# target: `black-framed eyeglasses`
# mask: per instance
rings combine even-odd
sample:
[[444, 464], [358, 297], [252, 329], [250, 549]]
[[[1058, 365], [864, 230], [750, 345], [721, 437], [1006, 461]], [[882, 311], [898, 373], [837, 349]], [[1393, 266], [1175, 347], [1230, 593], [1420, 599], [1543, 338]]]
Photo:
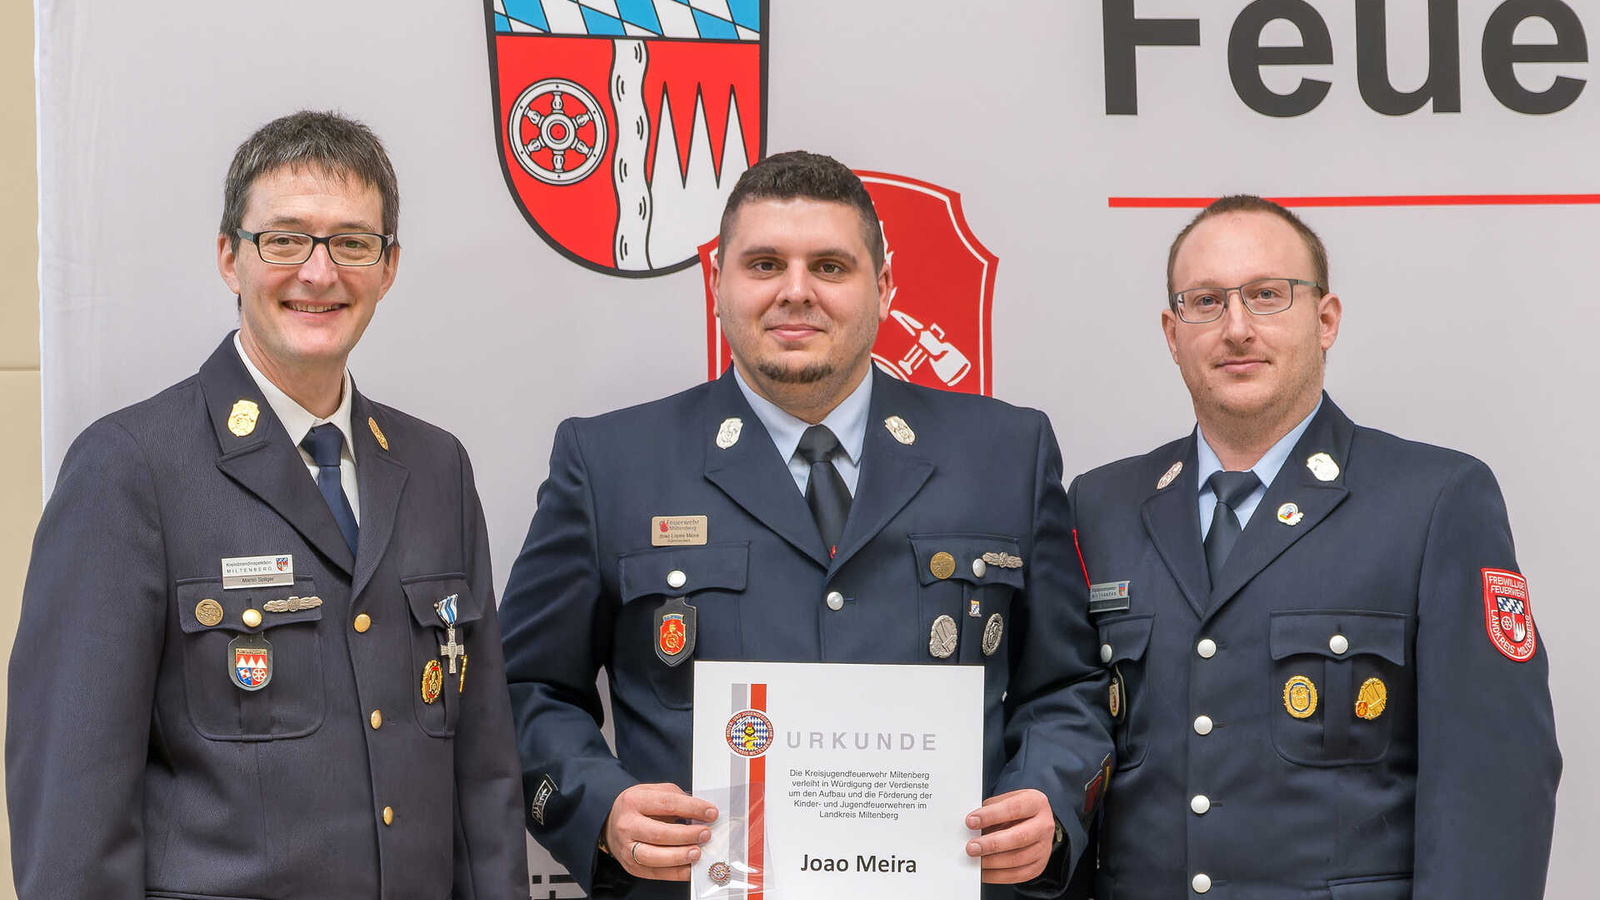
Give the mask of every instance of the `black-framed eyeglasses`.
[[1229, 295], [1237, 292], [1249, 312], [1260, 317], [1280, 313], [1290, 308], [1294, 300], [1294, 289], [1298, 286], [1314, 288], [1325, 293], [1327, 288], [1315, 282], [1289, 278], [1270, 278], [1257, 280], [1234, 288], [1202, 287], [1177, 292], [1169, 296], [1170, 306], [1182, 321], [1191, 324], [1205, 324], [1219, 320], [1227, 308]]
[[240, 228], [235, 230], [239, 237], [254, 244], [262, 261], [273, 265], [299, 265], [308, 261], [318, 244], [325, 245], [331, 260], [337, 265], [351, 267], [365, 267], [378, 263], [395, 240], [395, 236], [370, 233], [341, 233], [320, 237], [298, 232], [284, 231], [251, 232]]

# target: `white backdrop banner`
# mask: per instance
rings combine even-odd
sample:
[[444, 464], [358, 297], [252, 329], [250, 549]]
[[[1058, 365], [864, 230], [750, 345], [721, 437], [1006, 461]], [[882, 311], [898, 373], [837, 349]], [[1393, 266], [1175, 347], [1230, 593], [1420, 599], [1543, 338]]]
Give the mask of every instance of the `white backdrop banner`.
[[[802, 147], [835, 155], [852, 167], [957, 196], [974, 244], [999, 260], [984, 314], [984, 384], [998, 397], [1050, 413], [1070, 474], [1156, 446], [1193, 426], [1189, 400], [1159, 332], [1167, 243], [1200, 204], [1222, 193], [1253, 192], [1290, 201], [1326, 239], [1346, 319], [1328, 371], [1331, 394], [1359, 422], [1481, 456], [1500, 476], [1548, 647], [1565, 769], [1548, 897], [1588, 897], [1600, 827], [1600, 729], [1588, 698], [1600, 675], [1600, 616], [1586, 558], [1596, 541], [1600, 305], [1593, 276], [1600, 194], [1594, 159], [1600, 112], [1589, 40], [1600, 32], [1596, 0], [1089, 0], [980, 3], [963, 0], [581, 0], [163, 5], [82, 0], [37, 0], [45, 467], [48, 485], [70, 440], [91, 420], [190, 375], [236, 320], [234, 301], [214, 270], [222, 178], [233, 148], [259, 124], [297, 108], [335, 108], [369, 123], [387, 142], [401, 180], [404, 266], [350, 365], [366, 393], [453, 430], [473, 453], [502, 580], [522, 541], [557, 421], [662, 396], [705, 378], [717, 351], [696, 259], [736, 174], [762, 153]], [[553, 865], [536, 855], [533, 897], [577, 896]], [[897, 319], [893, 365], [929, 332]]]

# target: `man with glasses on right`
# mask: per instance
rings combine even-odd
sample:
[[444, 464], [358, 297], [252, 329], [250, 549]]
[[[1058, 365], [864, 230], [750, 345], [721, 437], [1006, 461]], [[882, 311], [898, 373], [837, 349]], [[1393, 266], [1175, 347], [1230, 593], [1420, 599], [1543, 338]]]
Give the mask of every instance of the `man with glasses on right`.
[[1165, 338], [1191, 395], [1198, 425], [1194, 432], [1147, 455], [1110, 464], [1079, 477], [1069, 491], [1070, 516], [1111, 687], [1107, 701], [1116, 724], [1117, 760], [1100, 823], [1099, 900], [1195, 897], [1384, 900], [1541, 897], [1543, 891], [1560, 769], [1543, 644], [1514, 554], [1505, 506], [1491, 471], [1475, 458], [1354, 425], [1323, 391], [1325, 355], [1338, 336], [1342, 303], [1330, 289], [1324, 244], [1293, 212], [1254, 196], [1231, 196], [1206, 207], [1176, 238], [1169, 253]]

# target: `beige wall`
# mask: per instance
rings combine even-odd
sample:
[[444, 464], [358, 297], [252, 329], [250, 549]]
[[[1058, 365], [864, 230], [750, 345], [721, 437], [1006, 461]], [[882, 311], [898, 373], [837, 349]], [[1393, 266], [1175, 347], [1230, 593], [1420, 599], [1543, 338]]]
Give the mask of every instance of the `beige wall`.
[[[33, 3], [0, 3], [0, 209], [9, 211], [0, 220], [0, 423], [4, 423], [0, 445], [0, 647], [8, 651], [13, 641], [30, 542], [41, 507], [39, 327], [37, 273], [37, 198], [35, 122]], [[0, 897], [13, 897], [7, 823], [0, 818]], [[0, 709], [4, 703], [4, 692], [0, 689]], [[0, 688], [6, 678], [0, 669]]]

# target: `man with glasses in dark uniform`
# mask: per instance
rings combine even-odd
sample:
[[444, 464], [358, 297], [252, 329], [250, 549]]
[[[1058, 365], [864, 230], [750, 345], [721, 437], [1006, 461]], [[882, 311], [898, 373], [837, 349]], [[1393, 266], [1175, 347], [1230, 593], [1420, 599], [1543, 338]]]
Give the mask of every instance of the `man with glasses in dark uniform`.
[[1170, 249], [1164, 335], [1193, 400], [1198, 427], [1181, 440], [1082, 475], [1068, 492], [1072, 526], [1084, 564], [1087, 603], [1112, 680], [1107, 706], [1116, 720], [1117, 760], [1100, 827], [1099, 900], [1190, 897], [1442, 900], [1471, 897], [1532, 899], [1542, 896], [1560, 771], [1543, 644], [1514, 554], [1505, 506], [1491, 470], [1472, 457], [1354, 425], [1323, 391], [1324, 357], [1338, 335], [1343, 304], [1329, 286], [1327, 254], [1321, 241], [1293, 212], [1254, 196], [1233, 196], [1212, 203], [1181, 232]]
[[92, 424], [69, 449], [36, 535], [10, 674], [6, 762], [13, 859], [18, 896], [35, 900], [221, 897], [527, 900], [528, 890], [518, 770], [501, 655], [484, 522], [466, 453], [452, 435], [361, 395], [346, 368], [347, 358], [397, 274], [398, 196], [394, 171], [378, 138], [362, 124], [327, 113], [301, 112], [268, 123], [239, 147], [227, 177], [217, 252], [219, 273], [239, 302], [240, 328], [217, 348], [194, 377]]

